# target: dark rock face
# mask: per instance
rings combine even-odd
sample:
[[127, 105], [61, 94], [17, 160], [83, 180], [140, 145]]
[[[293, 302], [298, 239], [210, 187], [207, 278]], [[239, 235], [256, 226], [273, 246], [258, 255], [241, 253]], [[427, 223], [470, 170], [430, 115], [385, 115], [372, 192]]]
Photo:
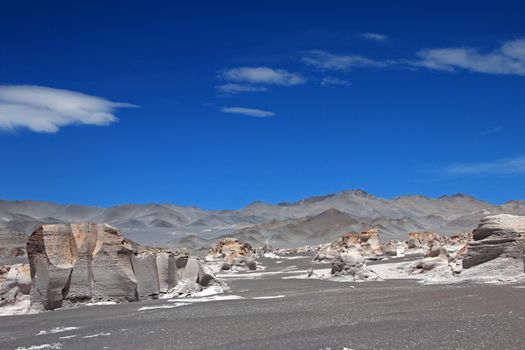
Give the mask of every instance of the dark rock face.
[[464, 272], [468, 273], [469, 269], [483, 266], [486, 267], [486, 272], [492, 274], [497, 274], [503, 271], [507, 274], [513, 274], [518, 275], [524, 273], [524, 265], [523, 261], [524, 255], [525, 217], [511, 215], [501, 214], [485, 217], [473, 232], [473, 240], [469, 242], [466, 253], [463, 257], [463, 264]]
[[138, 249], [134, 243], [123, 238], [116, 228], [106, 224], [57, 224], [40, 226], [31, 236], [27, 243], [27, 250], [30, 263], [32, 283], [31, 300], [33, 308], [54, 309], [60, 307], [65, 303], [108, 300], [113, 301], [134, 301], [146, 299], [153, 299], [175, 287], [179, 280], [187, 280], [205, 286], [214, 280], [214, 276], [206, 272], [198, 259], [186, 256], [178, 256], [173, 252], [160, 249]]

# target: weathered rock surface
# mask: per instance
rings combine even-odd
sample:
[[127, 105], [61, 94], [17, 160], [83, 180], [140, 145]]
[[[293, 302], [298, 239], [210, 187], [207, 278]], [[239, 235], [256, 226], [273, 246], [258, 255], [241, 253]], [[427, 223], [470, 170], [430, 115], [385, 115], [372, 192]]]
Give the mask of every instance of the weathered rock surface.
[[438, 245], [440, 241], [440, 236], [432, 232], [425, 231], [421, 232], [409, 232], [409, 238], [407, 242], [408, 249], [417, 250], [421, 250], [419, 251], [425, 252], [433, 248], [434, 245]]
[[122, 237], [116, 228], [106, 224], [84, 224], [60, 224], [40, 226], [31, 236], [27, 243], [27, 250], [30, 263], [32, 280], [31, 299], [33, 308], [50, 309], [60, 307], [66, 303], [108, 300], [115, 301], [133, 301], [158, 298], [160, 294], [167, 293], [176, 286], [179, 280], [187, 280], [206, 287], [214, 278], [213, 274], [207, 273], [199, 260], [192, 257], [178, 255], [170, 251], [152, 248], [140, 248], [134, 243]]
[[383, 245], [383, 252], [385, 256], [390, 257], [402, 257], [405, 255], [405, 251], [409, 248], [406, 242], [402, 242], [397, 240], [393, 240], [388, 242]]
[[240, 269], [256, 270], [257, 266], [256, 259], [256, 250], [248, 243], [244, 243], [235, 238], [224, 238], [217, 243], [216, 247], [212, 248], [206, 257], [206, 261], [218, 263], [221, 270]]
[[0, 307], [14, 304], [29, 297], [31, 286], [30, 266], [26, 264], [17, 264], [0, 267]]
[[447, 269], [449, 268], [449, 255], [446, 249], [442, 248], [438, 248], [427, 253], [424, 258], [417, 262], [409, 268], [409, 272], [414, 273], [424, 273], [432, 270], [444, 268]]
[[431, 249], [427, 251], [423, 259], [409, 267], [407, 272], [411, 274], [415, 273], [426, 274], [426, 281], [442, 283], [457, 281], [485, 281], [496, 282], [500, 281], [507, 282], [525, 278], [524, 269], [524, 255], [525, 217], [502, 214], [484, 217], [478, 227], [473, 231], [472, 235], [464, 234], [448, 237], [443, 237], [432, 242]]
[[360, 233], [348, 233], [342, 236], [336, 241], [329, 244], [319, 246], [317, 254], [314, 259], [314, 261], [331, 261], [334, 259], [339, 257], [343, 252], [356, 251], [361, 255], [368, 259], [375, 259], [380, 258], [384, 255], [382, 246], [379, 240], [379, 231], [375, 229], [371, 229]]
[[361, 282], [364, 281], [378, 281], [382, 280], [378, 275], [367, 267], [365, 259], [358, 251], [353, 251], [349, 252], [344, 252], [340, 254], [338, 258], [333, 261], [331, 265], [331, 279], [345, 281]]
[[509, 278], [523, 275], [524, 271], [524, 261], [525, 217], [503, 214], [484, 217], [479, 225], [473, 232], [473, 240], [469, 242], [466, 252], [463, 257], [463, 274], [467, 276], [484, 275], [500, 276], [503, 278]]
[[26, 256], [26, 243], [28, 236], [24, 234], [10, 229], [0, 228], [0, 257], [22, 257]]

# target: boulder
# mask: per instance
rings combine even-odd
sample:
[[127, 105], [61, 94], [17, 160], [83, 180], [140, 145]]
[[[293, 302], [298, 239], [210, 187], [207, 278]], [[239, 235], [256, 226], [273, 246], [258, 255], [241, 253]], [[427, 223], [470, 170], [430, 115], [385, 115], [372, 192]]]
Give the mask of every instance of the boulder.
[[332, 279], [357, 282], [366, 281], [377, 281], [382, 279], [378, 275], [367, 267], [365, 259], [358, 251], [342, 252], [339, 257], [332, 262], [331, 271]]

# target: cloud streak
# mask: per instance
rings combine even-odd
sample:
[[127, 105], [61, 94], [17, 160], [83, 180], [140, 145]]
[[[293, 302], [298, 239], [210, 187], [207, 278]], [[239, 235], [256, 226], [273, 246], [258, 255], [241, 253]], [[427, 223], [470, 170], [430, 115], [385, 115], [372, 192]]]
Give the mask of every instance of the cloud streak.
[[491, 52], [481, 54], [478, 50], [470, 48], [455, 48], [425, 49], [417, 52], [418, 60], [406, 62], [410, 65], [436, 70], [452, 72], [459, 70], [467, 70], [472, 72], [499, 75], [516, 75], [525, 76], [525, 38], [514, 40], [506, 41], [497, 49]]
[[244, 115], [252, 117], [262, 118], [271, 117], [275, 115], [275, 113], [268, 111], [258, 109], [241, 107], [226, 107], [221, 109], [222, 113], [237, 114]]
[[382, 34], [370, 32], [366, 32], [364, 33], [360, 33], [359, 35], [361, 38], [373, 41], [382, 42], [386, 41], [388, 38], [387, 36]]
[[245, 92], [265, 92], [270, 90], [267, 87], [263, 86], [258, 86], [248, 85], [233, 83], [227, 83], [215, 87], [220, 92], [226, 94], [235, 94]]
[[335, 77], [325, 77], [321, 80], [320, 84], [325, 87], [338, 86], [350, 86], [351, 84], [349, 81]]
[[520, 175], [525, 174], [525, 155], [521, 155], [516, 157], [501, 159], [489, 162], [476, 163], [454, 164], [449, 166], [444, 171], [446, 175], [464, 176], [471, 175]]
[[219, 73], [219, 76], [223, 79], [231, 82], [242, 83], [268, 85], [275, 85], [286, 86], [301, 85], [306, 82], [306, 78], [298, 73], [292, 73], [282, 69], [275, 69], [267, 67], [239, 67], [225, 70]]
[[20, 128], [26, 128], [32, 131], [42, 133], [57, 133], [61, 127], [73, 124], [78, 124], [102, 126], [106, 126], [118, 121], [114, 113], [117, 108], [136, 107], [135, 105], [124, 103], [113, 102], [100, 97], [92, 96], [77, 92], [46, 87], [25, 85], [0, 85], [0, 129], [11, 131]]
[[384, 61], [379, 61], [356, 55], [340, 55], [321, 50], [313, 50], [305, 53], [301, 60], [305, 64], [320, 70], [323, 71], [350, 71], [356, 68], [383, 68], [388, 67], [391, 63]]

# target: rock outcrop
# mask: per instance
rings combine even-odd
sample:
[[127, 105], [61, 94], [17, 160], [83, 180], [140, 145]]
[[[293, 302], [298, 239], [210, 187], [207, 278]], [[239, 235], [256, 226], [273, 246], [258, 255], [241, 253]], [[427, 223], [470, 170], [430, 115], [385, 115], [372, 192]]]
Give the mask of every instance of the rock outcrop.
[[440, 248], [431, 251], [425, 255], [425, 257], [417, 262], [409, 268], [409, 273], [424, 273], [438, 269], [446, 269], [445, 274], [449, 269], [449, 255], [446, 249]]
[[[524, 263], [525, 217], [502, 214], [485, 217], [471, 235], [463, 234], [432, 241], [431, 248], [426, 253], [423, 259], [410, 266], [407, 272], [411, 274], [415, 273], [426, 274], [425, 281], [443, 283], [458, 281], [472, 281], [509, 282], [525, 278]], [[473, 240], [467, 241], [471, 236]]]
[[422, 252], [424, 253], [432, 249], [436, 245], [440, 245], [440, 236], [432, 232], [424, 231], [422, 232], [409, 232], [409, 238], [407, 244], [408, 249], [417, 252]]
[[379, 230], [374, 229], [373, 229], [359, 233], [348, 233], [342, 236], [336, 241], [329, 244], [321, 245], [318, 248], [318, 252], [313, 261], [323, 262], [324, 261], [331, 261], [335, 258], [339, 257], [341, 253], [352, 251], [356, 251], [367, 259], [371, 259], [374, 260], [380, 258], [384, 255], [382, 246], [379, 240]]
[[383, 245], [383, 252], [385, 256], [390, 257], [403, 257], [405, 254], [405, 252], [408, 248], [407, 243], [396, 240], [393, 240], [388, 242]]
[[378, 275], [367, 267], [365, 259], [359, 252], [355, 251], [344, 252], [339, 255], [339, 257], [332, 261], [331, 268], [331, 279], [335, 280], [344, 281], [362, 282], [363, 281], [378, 281], [382, 280]]
[[257, 266], [256, 260], [256, 252], [249, 243], [244, 243], [235, 238], [225, 238], [220, 240], [214, 248], [210, 249], [209, 253], [206, 257], [205, 261], [214, 262], [219, 266], [219, 270], [243, 269], [256, 270]]
[[145, 299], [154, 299], [176, 287], [178, 281], [190, 281], [201, 286], [207, 286], [214, 278], [213, 274], [205, 272], [200, 261], [195, 258], [187, 256], [180, 256], [170, 251], [160, 249], [140, 248], [133, 242], [125, 239], [115, 227], [105, 224], [64, 224], [44, 225], [37, 228], [27, 242], [27, 251], [29, 259], [32, 279], [31, 298], [32, 308], [54, 309], [70, 303], [93, 301], [135, 301]]
[[484, 217], [479, 225], [473, 232], [473, 240], [468, 243], [468, 246], [462, 260], [463, 270], [462, 275], [469, 276], [483, 275], [500, 276], [503, 278], [510, 278], [523, 275], [524, 271], [524, 261], [525, 217], [503, 214]]

